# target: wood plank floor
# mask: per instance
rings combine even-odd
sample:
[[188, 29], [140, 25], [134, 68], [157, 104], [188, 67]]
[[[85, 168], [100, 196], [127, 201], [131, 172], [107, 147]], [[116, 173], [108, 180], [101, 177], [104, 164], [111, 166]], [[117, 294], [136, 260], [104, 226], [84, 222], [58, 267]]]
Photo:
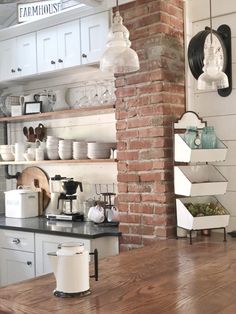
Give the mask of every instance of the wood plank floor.
[[186, 239], [158, 241], [155, 245], [123, 253], [118, 256], [108, 258], [101, 261], [99, 266], [100, 272], [98, 283], [91, 280], [92, 295], [81, 298], [61, 299], [52, 295], [52, 291], [55, 287], [55, 280], [51, 274], [21, 283], [0, 288], [0, 313], [44, 314], [48, 313], [67, 314], [112, 314], [116, 313], [139, 314], [163, 314], [167, 313], [174, 314], [236, 314], [236, 239], [230, 237], [225, 244], [222, 235], [215, 237], [203, 237], [194, 241], [192, 246]]

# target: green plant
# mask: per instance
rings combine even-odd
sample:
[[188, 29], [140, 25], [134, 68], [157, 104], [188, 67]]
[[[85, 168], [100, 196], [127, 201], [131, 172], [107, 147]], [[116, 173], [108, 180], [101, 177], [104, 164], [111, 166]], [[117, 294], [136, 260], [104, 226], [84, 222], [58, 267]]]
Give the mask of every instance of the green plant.
[[210, 202], [208, 203], [194, 203], [196, 204], [190, 203], [186, 203], [185, 205], [186, 207], [192, 215], [194, 217], [204, 216], [219, 215], [224, 215], [228, 213], [226, 211], [220, 203], [216, 203]]

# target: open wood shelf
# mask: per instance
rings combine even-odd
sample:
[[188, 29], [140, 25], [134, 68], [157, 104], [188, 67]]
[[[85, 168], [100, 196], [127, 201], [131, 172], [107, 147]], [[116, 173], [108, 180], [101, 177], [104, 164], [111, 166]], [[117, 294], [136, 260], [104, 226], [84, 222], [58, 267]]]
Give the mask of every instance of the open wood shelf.
[[114, 159], [85, 159], [83, 160], [52, 160], [34, 161], [0, 161], [0, 166], [3, 165], [27, 165], [44, 164], [77, 164], [84, 163], [82, 164], [89, 163], [114, 163], [117, 161]]
[[112, 104], [107, 104], [98, 106], [94, 106], [76, 109], [71, 109], [60, 111], [48, 112], [36, 114], [31, 114], [19, 116], [11, 117], [0, 117], [0, 122], [7, 122], [9, 123], [33, 121], [37, 120], [54, 119], [60, 119], [70, 117], [75, 117], [91, 115], [96, 114], [100, 114], [111, 113], [115, 111], [115, 106], [112, 102]]

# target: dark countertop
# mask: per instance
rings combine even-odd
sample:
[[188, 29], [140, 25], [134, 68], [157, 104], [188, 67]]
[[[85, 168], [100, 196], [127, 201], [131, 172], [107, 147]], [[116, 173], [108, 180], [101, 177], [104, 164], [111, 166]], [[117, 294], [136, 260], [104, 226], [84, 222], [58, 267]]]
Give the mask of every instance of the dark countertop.
[[0, 216], [0, 229], [8, 229], [22, 231], [39, 233], [59, 235], [61, 236], [80, 237], [78, 238], [92, 239], [109, 236], [120, 236], [122, 232], [119, 232], [118, 227], [104, 227], [97, 225], [92, 222], [79, 222], [57, 221], [50, 221], [43, 217], [25, 218], [8, 218], [4, 216]]

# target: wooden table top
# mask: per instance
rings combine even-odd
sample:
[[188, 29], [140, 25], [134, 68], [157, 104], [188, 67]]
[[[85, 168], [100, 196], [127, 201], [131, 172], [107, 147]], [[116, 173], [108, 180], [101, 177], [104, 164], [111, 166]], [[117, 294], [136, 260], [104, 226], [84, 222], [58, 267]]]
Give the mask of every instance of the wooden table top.
[[189, 245], [189, 241], [184, 239], [159, 241], [151, 246], [122, 253], [118, 256], [108, 258], [101, 261], [99, 266], [100, 276], [98, 283], [91, 279], [91, 286], [92, 294], [86, 297], [65, 299], [56, 297], [51, 293], [55, 287], [55, 280], [52, 274], [47, 275], [20, 283], [7, 286], [0, 289], [0, 313], [46, 314], [50, 313], [65, 314], [88, 314], [92, 313], [107, 314], [121, 313], [132, 314], [146, 314], [150, 313], [157, 314], [171, 313], [182, 314], [209, 314], [213, 313], [230, 314], [236, 314], [236, 239], [228, 238], [228, 242], [223, 242], [222, 237], [204, 237], [198, 240], [194, 240], [193, 245]]

